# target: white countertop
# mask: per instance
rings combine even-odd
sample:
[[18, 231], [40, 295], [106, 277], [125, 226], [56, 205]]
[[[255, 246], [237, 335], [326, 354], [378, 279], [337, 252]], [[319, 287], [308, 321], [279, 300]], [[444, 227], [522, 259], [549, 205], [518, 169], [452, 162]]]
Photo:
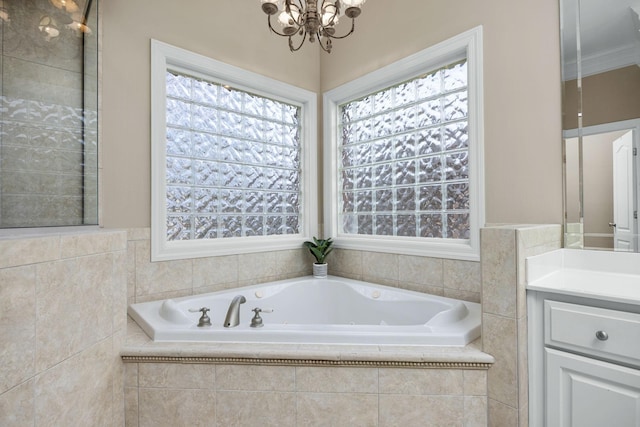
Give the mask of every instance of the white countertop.
[[623, 303], [640, 305], [640, 254], [634, 253], [611, 252], [568, 249], [561, 249], [526, 259], [527, 290], [540, 291]]

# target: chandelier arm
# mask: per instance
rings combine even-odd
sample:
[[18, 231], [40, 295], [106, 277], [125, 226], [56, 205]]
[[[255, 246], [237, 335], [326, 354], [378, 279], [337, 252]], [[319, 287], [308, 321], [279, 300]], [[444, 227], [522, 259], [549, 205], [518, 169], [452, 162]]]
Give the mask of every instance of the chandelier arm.
[[289, 36], [289, 47], [291, 52], [295, 52], [301, 49], [301, 48], [305, 41], [307, 33], [306, 34], [306, 30], [302, 35], [301, 39], [300, 44], [296, 47], [293, 46], [293, 35], [291, 36]]
[[322, 44], [321, 38], [319, 33], [316, 33], [316, 36], [318, 43], [322, 50], [328, 53], [331, 53], [331, 49], [330, 48], [326, 48], [323, 43]]
[[[268, 26], [271, 31], [276, 34], [283, 37], [291, 37], [291, 35], [285, 34], [278, 31], [272, 26], [271, 19], [271, 15], [268, 15]], [[300, 28], [296, 29], [296, 33], [300, 30], [298, 29]]]
[[297, 0], [297, 4], [292, 0], [285, 0], [285, 12], [289, 14], [290, 17], [294, 17], [291, 13], [291, 6], [292, 6], [298, 9], [298, 17], [294, 21], [298, 27], [302, 27], [304, 24], [304, 19], [306, 8], [302, 3], [302, 0]]
[[355, 27], [355, 18], [352, 18], [352, 24], [351, 28], [349, 32], [341, 36], [336, 36], [327, 34], [326, 37], [333, 39], [343, 39], [349, 36], [353, 33], [354, 33]]

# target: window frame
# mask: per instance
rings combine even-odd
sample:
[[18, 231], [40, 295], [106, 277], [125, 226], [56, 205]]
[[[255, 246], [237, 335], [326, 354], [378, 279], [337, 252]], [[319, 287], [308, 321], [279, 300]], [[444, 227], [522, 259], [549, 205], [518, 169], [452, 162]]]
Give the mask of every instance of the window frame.
[[[411, 255], [416, 255], [476, 261], [480, 260], [480, 227], [484, 225], [485, 212], [484, 201], [484, 160], [483, 147], [484, 143], [482, 25], [472, 29], [356, 79], [324, 93], [323, 98], [324, 136], [324, 224], [325, 236], [334, 237], [336, 248]], [[340, 182], [338, 172], [339, 157], [338, 146], [338, 121], [339, 105], [358, 99], [463, 58], [467, 57], [468, 77], [468, 101], [469, 109], [468, 120], [470, 177], [470, 239], [446, 239], [348, 234], [338, 232], [339, 186]]]
[[[293, 249], [300, 248], [303, 241], [317, 234], [318, 213], [317, 190], [317, 95], [310, 91], [192, 52], [152, 39], [151, 44], [151, 247], [151, 261], [159, 261]], [[229, 85], [234, 88], [299, 106], [302, 110], [301, 155], [301, 218], [302, 226], [299, 234], [285, 235], [257, 236], [173, 241], [167, 241], [166, 177], [166, 73], [169, 69], [175, 71]]]

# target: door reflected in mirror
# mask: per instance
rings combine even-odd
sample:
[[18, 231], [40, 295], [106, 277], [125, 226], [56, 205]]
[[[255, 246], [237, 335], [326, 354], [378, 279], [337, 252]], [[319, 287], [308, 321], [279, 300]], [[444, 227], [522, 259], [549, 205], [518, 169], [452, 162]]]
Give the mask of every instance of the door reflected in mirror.
[[[565, 197], [566, 205], [566, 218], [565, 247], [574, 248], [627, 251], [638, 251], [637, 230], [637, 219], [638, 191], [640, 187], [637, 181], [638, 159], [633, 148], [638, 142], [640, 120], [582, 128], [582, 152], [580, 152], [580, 140], [577, 136], [577, 130], [565, 132], [564, 147], [566, 158], [565, 165], [566, 187]], [[580, 165], [584, 173], [580, 175]]]
[[638, 251], [638, 228], [637, 219], [639, 182], [637, 149], [640, 144], [640, 0], [560, 0], [563, 97], [563, 132], [565, 216], [565, 247], [628, 251]]

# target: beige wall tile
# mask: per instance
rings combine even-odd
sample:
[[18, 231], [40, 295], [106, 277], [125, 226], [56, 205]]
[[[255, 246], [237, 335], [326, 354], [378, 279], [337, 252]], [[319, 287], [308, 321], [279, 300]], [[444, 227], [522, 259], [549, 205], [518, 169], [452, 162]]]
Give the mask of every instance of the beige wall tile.
[[136, 275], [136, 297], [146, 296], [168, 292], [181, 291], [186, 291], [191, 292], [192, 286], [193, 260], [184, 260], [153, 262], [150, 261], [150, 241], [135, 241]]
[[135, 298], [137, 294], [136, 289], [136, 254], [135, 243], [129, 239], [127, 248], [126, 259], [127, 287], [127, 297], [129, 303], [135, 302]]
[[191, 289], [183, 289], [181, 290], [155, 293], [147, 295], [139, 295], [134, 298], [135, 303], [139, 303], [160, 300], [168, 299], [173, 298], [178, 298], [186, 296], [189, 296], [193, 294]]
[[464, 392], [464, 396], [487, 396], [487, 370], [463, 370]]
[[3, 59], [3, 95], [9, 98], [43, 101], [54, 105], [77, 106], [81, 105], [82, 97], [82, 80], [74, 73], [54, 67], [36, 64], [30, 61], [26, 61], [5, 55]]
[[127, 246], [127, 241], [126, 232], [122, 231], [102, 231], [98, 232], [64, 235], [60, 236], [61, 258], [71, 258], [109, 252], [126, 250]]
[[113, 265], [112, 281], [113, 287], [113, 331], [125, 331], [127, 322], [128, 289], [127, 284], [127, 251], [119, 251], [113, 253]]
[[34, 308], [36, 293], [36, 270], [35, 266], [0, 269], [0, 394], [33, 376], [35, 372], [36, 313]]
[[372, 368], [354, 368], [342, 367], [338, 368], [324, 367], [296, 367], [296, 390], [300, 392], [339, 393], [378, 393], [378, 369]]
[[358, 280], [362, 278], [363, 271], [362, 270], [363, 260], [362, 251], [339, 249], [335, 249], [327, 260], [329, 265], [329, 273]]
[[139, 386], [143, 388], [173, 388], [196, 389], [214, 389], [215, 379], [215, 366], [203, 364], [183, 364], [161, 363], [142, 363], [138, 365], [138, 376]]
[[54, 425], [58, 426], [87, 425], [109, 425], [113, 418], [113, 382], [114, 370], [112, 354], [112, 339], [106, 339], [73, 357], [66, 360], [36, 377], [35, 386], [35, 407], [36, 419], [35, 425]]
[[238, 280], [238, 255], [225, 256], [193, 259], [193, 288], [216, 288], [225, 289], [223, 285], [230, 284], [235, 285]]
[[462, 425], [464, 418], [464, 400], [463, 396], [435, 396], [379, 395], [379, 426], [384, 427], [411, 426], [448, 427]]
[[[312, 264], [316, 261], [306, 248], [281, 251], [276, 253], [276, 270], [278, 279], [283, 279], [308, 275], [312, 274]], [[330, 262], [333, 255], [331, 255], [327, 258], [327, 262]]]
[[[138, 417], [139, 427], [155, 427], [196, 426], [211, 426], [216, 418], [216, 396], [214, 391], [206, 390], [140, 388], [138, 395]], [[129, 396], [133, 402], [134, 397]]]
[[439, 287], [443, 286], [443, 259], [416, 256], [400, 255], [398, 258], [399, 266], [398, 279], [401, 286], [406, 286], [407, 283], [424, 286]]
[[549, 225], [530, 228], [517, 229], [518, 260], [517, 275], [517, 281], [518, 285], [516, 298], [517, 316], [519, 318], [526, 316], [526, 258], [561, 248], [562, 244], [562, 227], [559, 225]]
[[125, 374], [124, 383], [125, 387], [138, 387], [139, 383], [138, 379], [139, 365], [138, 363], [124, 363], [125, 369]]
[[244, 254], [238, 255], [238, 280], [242, 283], [257, 283], [275, 280], [277, 273], [277, 266], [276, 268], [277, 257], [275, 252], [265, 252], [258, 254]]
[[419, 292], [440, 296], [445, 296], [445, 288], [441, 287], [422, 285], [406, 282], [398, 281], [398, 288]]
[[497, 316], [489, 314], [483, 314], [483, 350], [493, 356], [496, 360], [493, 366], [488, 370], [488, 396], [493, 399], [514, 407], [516, 407], [518, 402], [517, 364], [517, 332], [516, 320]]
[[518, 426], [518, 411], [514, 408], [492, 399], [489, 399], [488, 404], [488, 427], [495, 427]]
[[216, 390], [277, 391], [295, 391], [295, 367], [285, 366], [264, 366], [242, 365], [218, 365], [216, 368]]
[[480, 303], [481, 301], [481, 293], [477, 292], [470, 292], [452, 289], [445, 288], [443, 294], [445, 297], [450, 298], [462, 300], [471, 302]]
[[55, 260], [60, 258], [60, 236], [52, 236], [50, 237], [39, 237], [15, 239], [0, 239], [0, 254], [3, 254], [0, 258], [0, 268], [24, 265]]
[[397, 283], [399, 276], [399, 255], [386, 253], [374, 252], [362, 252], [362, 259], [363, 277], [371, 277], [375, 283]]
[[487, 396], [464, 396], [464, 427], [486, 427], [488, 422]]
[[380, 369], [379, 376], [379, 389], [381, 394], [400, 394], [423, 395], [463, 395], [463, 371], [451, 369]]
[[37, 267], [37, 281], [36, 308], [38, 315], [36, 321], [36, 367], [38, 371], [48, 368], [112, 334], [113, 316], [113, 288], [112, 284], [113, 254], [104, 254], [40, 264]]
[[445, 259], [443, 262], [443, 269], [444, 287], [446, 288], [477, 293], [481, 292], [482, 283], [481, 276], [481, 266], [480, 262], [453, 260]]
[[528, 402], [520, 406], [519, 412], [518, 427], [528, 427], [529, 425], [529, 409]]
[[113, 398], [112, 415], [112, 424], [115, 426], [125, 426], [124, 416], [125, 412], [125, 399], [124, 395], [125, 383], [125, 364], [122, 360], [120, 353], [126, 341], [126, 328], [114, 333], [111, 339], [112, 344], [111, 355], [111, 362], [113, 367], [112, 382], [112, 394]]
[[378, 426], [378, 396], [374, 394], [328, 393], [299, 393], [297, 399], [298, 412], [297, 417], [297, 426]]
[[561, 243], [562, 239], [562, 225], [558, 224], [541, 224], [543, 225], [527, 226], [518, 227], [519, 239], [522, 245], [521, 247], [525, 249], [529, 249], [537, 247], [545, 246], [553, 242], [557, 242]]
[[518, 378], [518, 407], [521, 408], [528, 403], [528, 329], [527, 318], [525, 317], [517, 320], [518, 345], [517, 350]]
[[151, 236], [151, 232], [149, 227], [139, 227], [137, 228], [126, 228], [127, 235], [127, 239], [130, 241], [145, 240], [150, 240]]
[[486, 228], [481, 230], [481, 243], [482, 297], [483, 311], [489, 313], [512, 317], [516, 317], [516, 251], [515, 230], [508, 228]]
[[138, 427], [138, 420], [139, 416], [138, 411], [138, 399], [139, 389], [136, 387], [125, 387], [124, 392], [125, 410], [124, 414], [125, 422], [125, 427]]
[[15, 427], [34, 426], [35, 421], [34, 404], [34, 380], [29, 380], [4, 393], [0, 393], [0, 425], [4, 427]]
[[263, 426], [284, 427], [296, 425], [296, 397], [295, 393], [278, 392], [217, 391], [216, 396], [216, 421], [218, 426], [238, 427], [251, 426]]

